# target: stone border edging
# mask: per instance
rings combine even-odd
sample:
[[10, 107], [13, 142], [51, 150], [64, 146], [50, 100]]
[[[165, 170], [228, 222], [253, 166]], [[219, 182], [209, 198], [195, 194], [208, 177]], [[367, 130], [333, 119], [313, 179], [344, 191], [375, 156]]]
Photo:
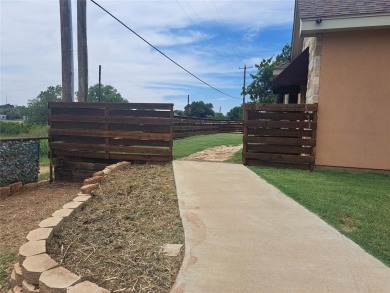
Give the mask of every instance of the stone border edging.
[[24, 184], [23, 183], [19, 181], [8, 185], [6, 186], [0, 187], [0, 198], [12, 195], [14, 193], [19, 190], [23, 188], [30, 188], [38, 186], [45, 183], [49, 182], [49, 179], [45, 179], [37, 182], [32, 182]]
[[51, 217], [47, 218], [40, 222], [38, 228], [29, 232], [25, 239], [29, 240], [19, 248], [18, 262], [14, 264], [14, 268], [11, 273], [10, 284], [11, 289], [7, 293], [81, 293], [85, 292], [92, 293], [109, 293], [110, 291], [88, 281], [83, 281], [81, 276], [76, 275], [63, 267], [52, 259], [47, 253], [47, 245], [54, 233], [58, 232], [64, 222], [68, 220], [84, 206], [92, 198], [93, 193], [99, 186], [101, 181], [109, 174], [113, 171], [121, 169], [131, 164], [130, 162], [120, 162], [109, 166], [102, 171], [95, 172], [91, 178], [85, 179], [80, 193], [70, 202], [66, 204], [60, 209], [54, 212]]

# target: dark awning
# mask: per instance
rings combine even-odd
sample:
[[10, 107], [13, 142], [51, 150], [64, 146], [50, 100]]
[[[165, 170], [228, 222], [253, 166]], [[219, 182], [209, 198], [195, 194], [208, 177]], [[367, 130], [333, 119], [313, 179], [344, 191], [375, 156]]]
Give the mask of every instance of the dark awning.
[[300, 93], [300, 87], [307, 84], [307, 80], [309, 59], [309, 48], [306, 48], [303, 52], [284, 69], [278, 76], [274, 78], [273, 83], [273, 92], [281, 94], [296, 93]]

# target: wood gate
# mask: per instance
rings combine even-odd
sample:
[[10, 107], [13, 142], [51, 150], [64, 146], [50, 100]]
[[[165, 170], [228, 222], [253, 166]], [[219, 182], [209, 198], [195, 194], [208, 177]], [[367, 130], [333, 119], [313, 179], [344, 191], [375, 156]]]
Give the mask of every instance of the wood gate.
[[316, 133], [317, 123], [317, 104], [254, 104], [245, 106], [244, 119], [243, 158], [243, 163], [246, 165], [266, 166], [288, 168], [295, 168], [309, 170], [313, 170], [315, 159]]
[[49, 142], [51, 163], [55, 166], [54, 170], [56, 179], [63, 180], [80, 181], [103, 168], [105, 164], [120, 161], [172, 161], [173, 115], [173, 104], [125, 103], [76, 103], [50, 102], [49, 107]]

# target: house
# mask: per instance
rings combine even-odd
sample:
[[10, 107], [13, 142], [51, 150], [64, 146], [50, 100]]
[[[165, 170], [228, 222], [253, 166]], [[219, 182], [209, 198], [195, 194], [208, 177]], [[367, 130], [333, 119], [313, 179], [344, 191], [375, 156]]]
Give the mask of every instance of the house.
[[7, 120], [7, 116], [5, 115], [0, 115], [0, 120]]
[[284, 69], [276, 68], [273, 89], [275, 93], [284, 94], [286, 103], [318, 103], [318, 118], [316, 156], [316, 166], [326, 166], [386, 170], [390, 170], [390, 0], [296, 0], [295, 4], [292, 43], [292, 61]]

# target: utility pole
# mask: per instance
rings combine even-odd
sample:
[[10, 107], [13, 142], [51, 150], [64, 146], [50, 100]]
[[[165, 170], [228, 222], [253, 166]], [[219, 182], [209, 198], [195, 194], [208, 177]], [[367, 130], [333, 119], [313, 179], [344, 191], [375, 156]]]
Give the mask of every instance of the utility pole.
[[71, 0], [59, 0], [60, 8], [61, 39], [62, 66], [62, 102], [72, 102], [74, 93], [74, 82], [73, 53], [72, 30]]
[[101, 102], [101, 65], [99, 65], [99, 82], [98, 97], [98, 102]]
[[78, 54], [78, 102], [87, 102], [88, 86], [88, 58], [87, 37], [86, 14], [86, 0], [77, 0], [77, 32]]
[[242, 119], [244, 119], [244, 113], [245, 109], [244, 111], [245, 105], [245, 99], [246, 91], [245, 93], [246, 83], [246, 70], [254, 67], [250, 66], [252, 67], [247, 67], [245, 64], [243, 68], [239, 67], [240, 71], [242, 68], [244, 71], [243, 85], [242, 92], [243, 103], [242, 110], [243, 111], [242, 114]]

